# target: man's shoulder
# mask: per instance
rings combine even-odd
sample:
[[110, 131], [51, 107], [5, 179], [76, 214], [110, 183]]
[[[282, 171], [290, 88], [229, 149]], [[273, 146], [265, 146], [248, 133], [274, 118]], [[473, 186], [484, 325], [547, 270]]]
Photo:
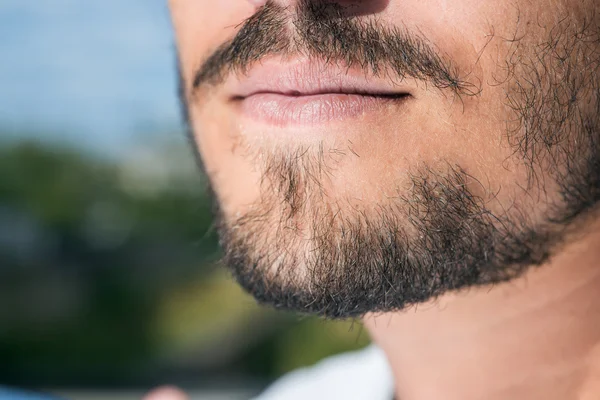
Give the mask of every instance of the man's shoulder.
[[381, 350], [372, 344], [365, 349], [330, 357], [309, 368], [303, 368], [285, 375], [277, 381], [255, 400], [270, 400], [321, 399], [342, 398], [347, 400], [358, 399], [388, 400], [392, 397], [393, 389], [393, 379], [385, 356]]

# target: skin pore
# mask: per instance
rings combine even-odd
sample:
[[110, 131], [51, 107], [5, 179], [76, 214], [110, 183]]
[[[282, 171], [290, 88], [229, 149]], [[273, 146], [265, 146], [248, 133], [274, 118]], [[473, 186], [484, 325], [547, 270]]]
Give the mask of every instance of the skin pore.
[[[273, 1], [262, 5], [239, 0], [224, 0], [216, 4], [191, 0], [170, 0], [182, 77], [182, 92], [192, 136], [216, 200], [219, 230], [227, 262], [237, 280], [260, 301], [281, 308], [335, 318], [362, 317], [374, 339], [387, 353], [396, 381], [398, 399], [586, 399], [598, 394], [600, 316], [595, 294], [600, 293], [595, 207], [600, 194], [599, 109], [600, 30], [595, 1], [441, 1]], [[240, 112], [248, 101], [237, 93], [255, 68], [276, 68], [277, 63], [309, 65], [322, 77], [331, 69], [386, 90], [385, 95], [360, 94], [361, 100], [377, 98], [377, 106], [354, 116], [307, 120], [303, 111], [293, 124], [260, 120]]]

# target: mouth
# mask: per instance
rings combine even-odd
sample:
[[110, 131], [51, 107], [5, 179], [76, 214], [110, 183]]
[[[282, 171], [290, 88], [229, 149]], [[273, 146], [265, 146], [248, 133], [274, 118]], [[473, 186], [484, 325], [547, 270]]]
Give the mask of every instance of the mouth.
[[362, 71], [349, 68], [341, 68], [335, 65], [319, 64], [313, 62], [297, 61], [292, 64], [274, 60], [270, 60], [262, 63], [240, 78], [233, 78], [225, 83], [225, 89], [229, 101], [241, 116], [259, 122], [277, 126], [296, 125], [313, 125], [353, 118], [396, 107], [405, 107], [407, 102], [413, 97], [409, 88], [390, 79], [368, 76]]

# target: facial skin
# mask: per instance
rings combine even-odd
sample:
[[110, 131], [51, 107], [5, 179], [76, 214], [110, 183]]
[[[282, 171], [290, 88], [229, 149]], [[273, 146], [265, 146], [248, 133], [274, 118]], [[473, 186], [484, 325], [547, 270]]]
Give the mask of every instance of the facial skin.
[[[279, 307], [336, 318], [399, 310], [459, 289], [510, 280], [550, 258], [589, 216], [599, 197], [599, 100], [600, 36], [598, 6], [595, 1], [446, 0], [366, 1], [273, 1], [262, 6], [239, 0], [208, 1], [170, 0], [182, 75], [182, 97], [186, 104], [192, 135], [217, 200], [220, 232], [227, 262], [240, 283], [261, 301]], [[338, 108], [355, 104], [331, 95], [315, 109], [294, 106], [284, 117], [260, 117], [268, 101], [252, 108], [238, 92], [256, 68], [275, 68], [279, 64], [317, 68], [310, 76], [327, 76], [328, 69], [359, 77], [378, 88], [377, 96], [360, 95], [359, 113]]]

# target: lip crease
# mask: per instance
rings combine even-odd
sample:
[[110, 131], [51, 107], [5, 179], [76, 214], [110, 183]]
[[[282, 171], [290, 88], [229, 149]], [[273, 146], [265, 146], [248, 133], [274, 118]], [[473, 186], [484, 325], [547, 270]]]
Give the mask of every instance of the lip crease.
[[394, 105], [402, 105], [412, 96], [410, 88], [400, 83], [367, 75], [363, 72], [352, 68], [341, 68], [334, 64], [316, 63], [301, 59], [291, 63], [278, 60], [267, 60], [252, 69], [242, 76], [229, 78], [225, 83], [225, 92], [229, 100], [244, 117], [277, 126], [294, 125], [311, 125], [358, 116]]

